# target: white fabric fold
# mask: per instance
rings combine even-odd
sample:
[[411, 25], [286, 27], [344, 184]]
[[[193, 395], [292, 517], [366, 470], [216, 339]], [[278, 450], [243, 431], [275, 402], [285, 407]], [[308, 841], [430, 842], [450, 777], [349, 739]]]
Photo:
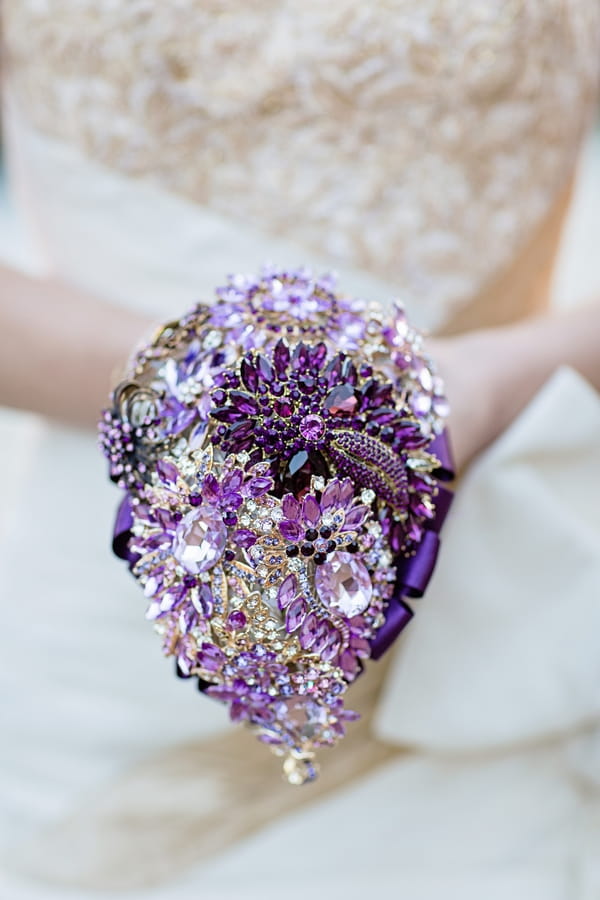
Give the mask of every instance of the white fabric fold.
[[547, 383], [511, 427], [469, 470], [460, 484], [444, 533], [440, 561], [429, 589], [398, 649], [374, 720], [377, 734], [388, 741], [437, 749], [468, 750], [531, 741], [581, 727], [600, 716], [600, 396], [573, 370], [563, 368]]

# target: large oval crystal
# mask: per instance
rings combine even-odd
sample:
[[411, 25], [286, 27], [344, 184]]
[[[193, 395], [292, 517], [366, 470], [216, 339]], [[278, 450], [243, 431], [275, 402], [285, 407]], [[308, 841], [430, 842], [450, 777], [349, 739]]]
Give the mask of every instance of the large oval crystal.
[[214, 566], [223, 554], [227, 539], [227, 528], [223, 521], [219, 511], [209, 506], [201, 506], [189, 512], [179, 524], [176, 531], [173, 548], [173, 554], [177, 560], [189, 573], [196, 574], [208, 570]]
[[366, 566], [353, 554], [343, 551], [335, 551], [326, 562], [317, 567], [315, 577], [316, 588], [320, 598], [327, 606], [350, 618], [365, 611], [370, 604], [373, 590], [371, 579]]

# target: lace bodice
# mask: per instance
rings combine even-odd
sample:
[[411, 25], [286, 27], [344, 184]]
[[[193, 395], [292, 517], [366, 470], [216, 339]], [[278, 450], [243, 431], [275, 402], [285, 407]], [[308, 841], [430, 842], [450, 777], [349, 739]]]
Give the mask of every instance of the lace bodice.
[[597, 0], [420, 0], [379, 0], [366, 4], [352, 0], [244, 3], [239, 0], [127, 0], [5, 0], [3, 10], [9, 81], [24, 116], [41, 132], [77, 146], [88, 156], [132, 178], [146, 178], [234, 220], [326, 253], [334, 262], [351, 263], [394, 283], [410, 302], [449, 309], [468, 300], [506, 266], [549, 209], [571, 173], [596, 88], [600, 55], [600, 5]]

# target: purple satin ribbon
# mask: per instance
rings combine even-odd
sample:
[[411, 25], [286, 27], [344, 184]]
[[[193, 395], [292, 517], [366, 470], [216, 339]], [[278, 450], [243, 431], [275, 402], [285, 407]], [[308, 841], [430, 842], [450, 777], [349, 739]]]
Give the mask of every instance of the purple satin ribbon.
[[432, 454], [437, 457], [440, 463], [439, 467], [435, 473], [438, 478], [443, 481], [452, 481], [455, 477], [453, 457], [451, 450], [448, 432], [445, 430], [435, 437], [427, 449]]
[[132, 536], [131, 528], [133, 524], [133, 518], [130, 494], [126, 494], [120, 504], [117, 514], [113, 531], [112, 548], [116, 556], [128, 562], [130, 568], [132, 568], [135, 562], [140, 557], [129, 549], [129, 542]]
[[[397, 565], [398, 572], [395, 590], [387, 609], [385, 622], [378, 631], [371, 644], [371, 657], [378, 660], [394, 642], [413, 616], [413, 612], [404, 599], [405, 597], [418, 598], [422, 597], [432, 576], [437, 559], [440, 543], [439, 532], [448, 513], [453, 499], [453, 493], [446, 488], [440, 485], [435, 500], [435, 516], [428, 522], [427, 527], [414, 555], [408, 558], [402, 558]], [[440, 480], [452, 480], [455, 475], [447, 433], [445, 431], [434, 439], [428, 448], [440, 461], [440, 467], [435, 473]]]

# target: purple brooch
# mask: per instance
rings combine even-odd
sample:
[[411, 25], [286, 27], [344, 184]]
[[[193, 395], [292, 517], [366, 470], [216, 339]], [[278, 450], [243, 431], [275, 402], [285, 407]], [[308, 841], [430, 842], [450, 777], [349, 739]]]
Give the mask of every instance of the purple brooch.
[[379, 658], [413, 615], [405, 598], [421, 596], [435, 564], [441, 525], [452, 495], [439, 483], [453, 475], [443, 424], [448, 411], [442, 385], [416, 331], [410, 327], [400, 306], [394, 308], [391, 325], [377, 309], [336, 292], [333, 275], [315, 276], [306, 268], [284, 271], [266, 266], [257, 277], [231, 276], [212, 306], [198, 305], [178, 321], [170, 323], [132, 360], [126, 381], [118, 386], [100, 422], [100, 442], [109, 462], [109, 475], [125, 492], [115, 527], [114, 551], [128, 562], [147, 599], [147, 612], [182, 678], [197, 677], [201, 691], [227, 705], [233, 721], [243, 721], [284, 760], [284, 773], [293, 785], [317, 777], [316, 750], [336, 744], [357, 714], [344, 707], [345, 692], [370, 657]]

